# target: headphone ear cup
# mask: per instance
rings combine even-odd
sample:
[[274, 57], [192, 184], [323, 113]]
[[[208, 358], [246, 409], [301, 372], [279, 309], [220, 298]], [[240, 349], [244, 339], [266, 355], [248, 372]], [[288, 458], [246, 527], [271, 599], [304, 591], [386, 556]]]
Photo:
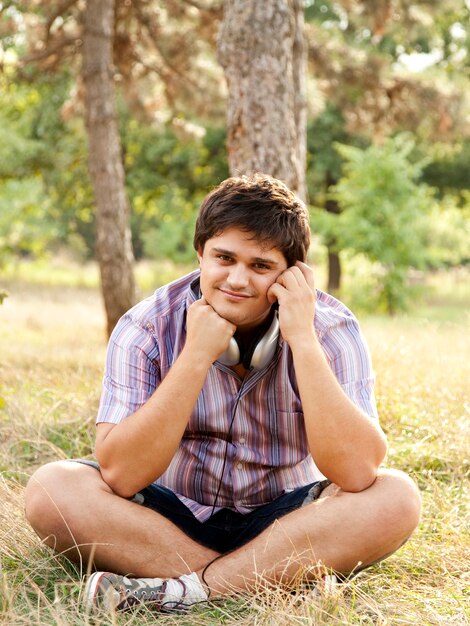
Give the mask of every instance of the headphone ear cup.
[[217, 361], [227, 366], [231, 366], [236, 365], [240, 362], [240, 350], [236, 338], [232, 337], [226, 350], [218, 357]]
[[257, 370], [261, 369], [270, 363], [274, 356], [276, 351], [280, 330], [277, 310], [274, 314], [272, 322], [268, 330], [259, 341], [256, 346], [251, 357], [249, 367]]

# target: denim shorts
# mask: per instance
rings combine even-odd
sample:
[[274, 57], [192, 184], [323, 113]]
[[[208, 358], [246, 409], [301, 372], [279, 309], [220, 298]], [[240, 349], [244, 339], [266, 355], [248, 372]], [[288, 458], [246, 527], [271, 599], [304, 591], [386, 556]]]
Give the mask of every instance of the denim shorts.
[[[171, 521], [187, 535], [197, 542], [220, 553], [226, 553], [243, 545], [258, 535], [275, 521], [288, 513], [308, 504], [318, 499], [323, 490], [331, 483], [327, 480], [314, 482], [281, 495], [271, 502], [265, 504], [246, 514], [224, 508], [217, 510], [208, 520], [200, 522], [170, 489], [152, 484], [138, 492], [131, 500], [153, 510]], [[78, 459], [73, 461], [89, 465], [99, 470], [98, 462]]]

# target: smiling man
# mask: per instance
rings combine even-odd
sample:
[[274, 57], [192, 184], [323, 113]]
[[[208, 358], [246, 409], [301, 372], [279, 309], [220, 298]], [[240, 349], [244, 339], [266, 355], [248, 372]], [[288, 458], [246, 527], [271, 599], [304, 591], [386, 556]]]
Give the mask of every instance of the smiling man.
[[414, 483], [402, 473], [379, 468], [386, 451], [385, 437], [378, 423], [369, 353], [355, 317], [341, 302], [316, 288], [313, 273], [305, 263], [310, 240], [307, 208], [282, 182], [264, 175], [228, 179], [207, 196], [200, 209], [194, 240], [200, 269], [161, 288], [122, 317], [110, 338], [102, 395], [97, 419], [96, 462], [81, 460], [51, 463], [39, 469], [27, 484], [26, 511], [31, 524], [47, 544], [75, 560], [88, 562], [98, 569], [88, 578], [83, 599], [88, 609], [120, 610], [140, 603], [162, 611], [183, 610], [208, 599], [253, 589], [261, 573], [269, 583], [288, 585], [301, 574], [317, 580], [332, 570], [346, 575], [392, 554], [409, 536], [419, 521], [420, 499]]

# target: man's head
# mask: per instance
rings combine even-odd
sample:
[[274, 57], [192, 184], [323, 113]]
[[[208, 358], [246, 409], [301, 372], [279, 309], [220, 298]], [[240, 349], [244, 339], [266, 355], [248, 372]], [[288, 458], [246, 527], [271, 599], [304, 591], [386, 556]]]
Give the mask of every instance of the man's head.
[[194, 247], [198, 252], [204, 249], [205, 242], [231, 228], [237, 228], [249, 234], [260, 243], [267, 244], [280, 250], [284, 256], [288, 266], [294, 265], [297, 260], [305, 261], [310, 241], [310, 232], [307, 209], [304, 203], [280, 181], [267, 175], [256, 174], [251, 176], [232, 177], [224, 181], [205, 198], [201, 206], [196, 224], [194, 239]]

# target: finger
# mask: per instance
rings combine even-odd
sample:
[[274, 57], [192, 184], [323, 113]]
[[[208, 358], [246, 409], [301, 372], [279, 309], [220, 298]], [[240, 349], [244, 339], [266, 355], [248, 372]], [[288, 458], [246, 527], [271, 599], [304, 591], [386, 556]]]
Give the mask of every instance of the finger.
[[267, 292], [267, 296], [268, 300], [271, 305], [278, 301], [281, 296], [286, 293], [287, 289], [280, 284], [276, 282], [271, 285]]
[[202, 297], [194, 301], [191, 305], [191, 307], [198, 308], [202, 307], [207, 305], [207, 301], [205, 299], [203, 295]]
[[296, 267], [301, 271], [307, 283], [312, 289], [313, 291], [315, 288], [315, 284], [313, 272], [311, 268], [306, 264], [300, 261], [296, 261]]
[[305, 283], [302, 273], [299, 268], [293, 266], [284, 271], [278, 278], [277, 282], [285, 287], [290, 290], [293, 290]]

